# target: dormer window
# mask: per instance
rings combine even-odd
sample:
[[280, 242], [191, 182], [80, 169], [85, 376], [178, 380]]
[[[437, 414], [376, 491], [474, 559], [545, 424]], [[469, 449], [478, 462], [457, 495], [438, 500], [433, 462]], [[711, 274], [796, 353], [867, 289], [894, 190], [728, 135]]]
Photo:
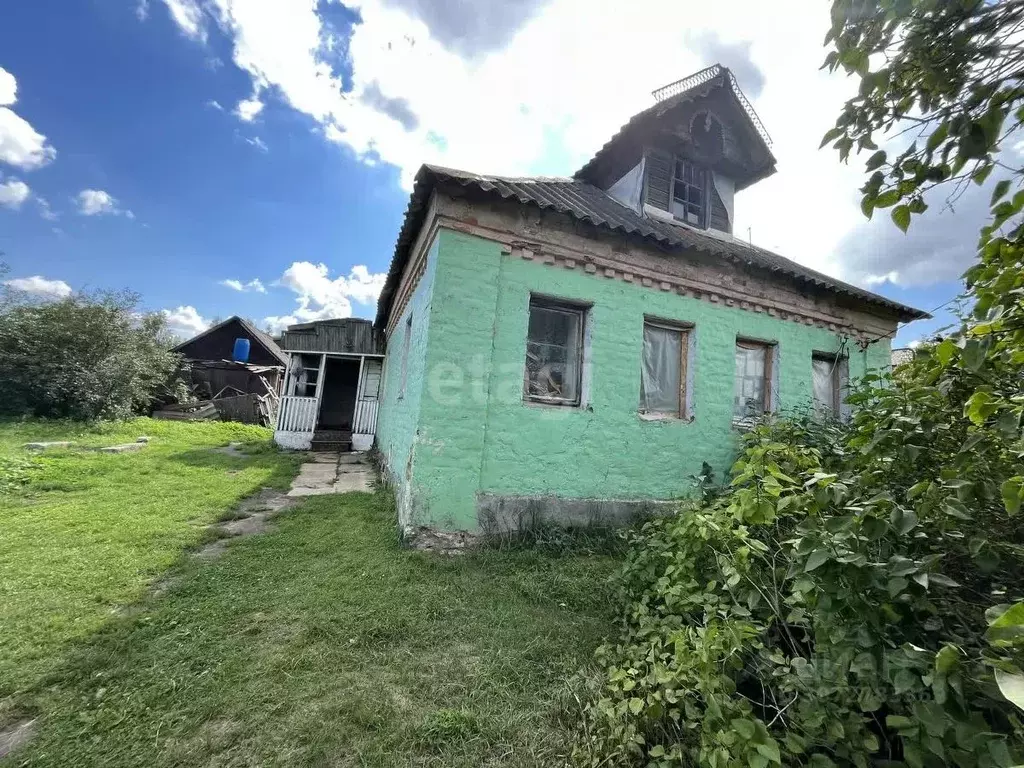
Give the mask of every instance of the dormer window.
[[677, 158], [674, 164], [674, 171], [672, 183], [672, 213], [675, 218], [697, 227], [706, 228], [707, 170], [689, 161]]

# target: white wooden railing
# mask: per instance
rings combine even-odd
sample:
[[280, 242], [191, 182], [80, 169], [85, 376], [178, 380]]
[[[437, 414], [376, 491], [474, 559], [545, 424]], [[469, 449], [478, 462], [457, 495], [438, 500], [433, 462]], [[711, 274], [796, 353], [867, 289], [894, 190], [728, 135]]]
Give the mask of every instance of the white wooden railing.
[[359, 434], [375, 434], [378, 406], [377, 400], [358, 400], [356, 404], [353, 426], [353, 432]]
[[279, 407], [276, 430], [284, 432], [314, 432], [317, 419], [318, 402], [316, 397], [281, 396]]

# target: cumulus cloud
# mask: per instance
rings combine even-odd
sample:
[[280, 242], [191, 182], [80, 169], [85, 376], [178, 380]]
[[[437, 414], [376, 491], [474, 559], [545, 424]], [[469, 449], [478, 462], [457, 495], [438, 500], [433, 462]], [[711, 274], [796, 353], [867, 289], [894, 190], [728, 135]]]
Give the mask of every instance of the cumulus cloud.
[[25, 170], [32, 170], [46, 165], [56, 157], [56, 150], [48, 144], [46, 137], [35, 130], [33, 126], [11, 109], [17, 99], [17, 83], [14, 75], [0, 67], [0, 162]]
[[264, 103], [260, 100], [258, 92], [249, 99], [239, 101], [237, 105], [234, 113], [238, 118], [244, 122], [252, 122], [264, 108]]
[[210, 321], [202, 316], [192, 305], [185, 305], [172, 309], [164, 309], [160, 312], [165, 318], [168, 331], [179, 338], [189, 338], [198, 334], [210, 327]]
[[361, 99], [370, 107], [386, 115], [399, 123], [406, 131], [413, 131], [418, 127], [419, 119], [405, 98], [391, 98], [382, 93], [378, 84], [375, 80], [369, 84], [362, 92]]
[[370, 273], [365, 265], [355, 265], [347, 276], [331, 277], [329, 268], [325, 264], [302, 261], [293, 263], [284, 271], [278, 283], [296, 293], [297, 306], [292, 313], [281, 316], [271, 316], [264, 318], [264, 323], [272, 332], [276, 332], [292, 324], [317, 320], [352, 317], [352, 301], [365, 305], [374, 305], [384, 284], [386, 275], [382, 273]]
[[65, 298], [73, 292], [71, 287], [64, 280], [51, 280], [38, 275], [29, 277], [7, 280], [4, 284], [13, 290], [25, 293], [40, 299], [58, 299]]
[[[718, 61], [732, 68], [774, 140], [779, 172], [736, 196], [735, 234], [823, 272], [868, 285], [897, 279], [906, 283], [959, 273], [964, 260], [948, 238], [929, 237], [917, 222], [906, 239], [888, 221], [865, 223], [858, 207], [865, 154], [842, 166], [833, 150], [817, 148], [857, 83], [819, 69], [825, 53], [820, 41], [830, 24], [828, 6], [793, 0], [692, 4], [669, 0], [635, 0], [627, 14], [613, 4], [568, 0], [457, 0], [443, 4], [429, 0], [351, 0], [345, 4], [358, 14], [350, 29], [330, 23], [330, 4], [316, 0], [162, 0], [185, 35], [200, 42], [215, 29], [227, 39], [234, 65], [248, 75], [252, 94], [272, 88], [282, 104], [311, 118], [324, 136], [369, 163], [383, 162], [400, 168], [402, 184], [409, 189], [416, 170], [424, 161], [488, 173], [570, 175], [634, 114], [651, 105], [651, 91]], [[947, 225], [973, 241], [977, 231], [966, 196]], [[293, 317], [322, 310], [324, 305], [302, 303]], [[934, 259], [914, 259], [915, 248], [935, 251]], [[352, 75], [343, 80], [339, 60]]]
[[221, 285], [239, 292], [245, 292], [266, 293], [266, 289], [262, 282], [257, 278], [244, 283], [236, 279], [227, 279], [220, 281]]
[[40, 217], [48, 221], [55, 221], [59, 219], [59, 215], [54, 211], [52, 209], [48, 200], [40, 196], [36, 196], [35, 202], [39, 210]]
[[10, 179], [0, 182], [0, 207], [4, 207], [15, 210], [20, 209], [22, 205], [28, 198], [30, 194], [30, 188], [26, 183], [17, 179]]
[[386, 5], [399, 9], [422, 21], [430, 30], [432, 35], [442, 46], [466, 58], [475, 58], [505, 46], [548, 2], [544, 0], [456, 0], [452, 2], [438, 2], [434, 0], [386, 0]]
[[693, 47], [707, 65], [718, 63], [730, 68], [733, 72], [745, 95], [753, 99], [760, 96], [764, 88], [766, 80], [764, 72], [751, 58], [752, 41], [739, 41], [727, 42], [722, 40], [715, 30], [706, 30], [694, 35], [692, 39]]
[[82, 215], [88, 216], [105, 215], [122, 215], [130, 219], [135, 218], [131, 210], [120, 208], [118, 200], [105, 191], [93, 189], [84, 189], [73, 199], [78, 207], [78, 212]]

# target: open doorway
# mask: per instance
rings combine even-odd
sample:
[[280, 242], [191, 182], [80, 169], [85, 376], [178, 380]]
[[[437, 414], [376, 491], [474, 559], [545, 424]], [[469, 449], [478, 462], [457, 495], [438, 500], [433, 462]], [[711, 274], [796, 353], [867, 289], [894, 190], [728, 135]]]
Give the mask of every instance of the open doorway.
[[360, 368], [360, 361], [356, 359], [338, 358], [328, 357], [326, 362], [317, 430], [334, 430], [352, 433]]

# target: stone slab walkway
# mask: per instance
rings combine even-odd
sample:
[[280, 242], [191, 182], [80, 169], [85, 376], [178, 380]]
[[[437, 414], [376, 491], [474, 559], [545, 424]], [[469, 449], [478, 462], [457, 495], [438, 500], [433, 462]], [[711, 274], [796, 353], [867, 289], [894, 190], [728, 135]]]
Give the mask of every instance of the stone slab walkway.
[[288, 493], [290, 497], [345, 493], [355, 491], [372, 492], [373, 469], [365, 453], [318, 452], [313, 454], [312, 461], [303, 464]]

